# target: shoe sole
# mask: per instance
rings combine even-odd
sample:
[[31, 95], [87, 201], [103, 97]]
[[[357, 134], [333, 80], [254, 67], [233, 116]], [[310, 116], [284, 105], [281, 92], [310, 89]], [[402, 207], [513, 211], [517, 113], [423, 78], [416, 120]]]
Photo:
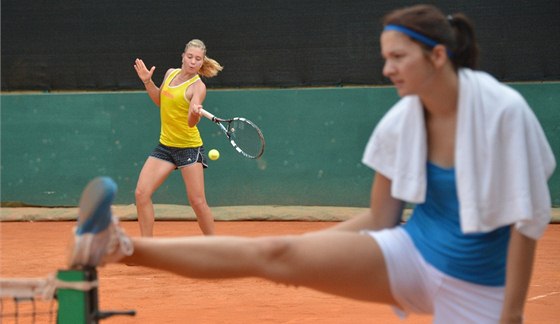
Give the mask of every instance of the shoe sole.
[[82, 194], [79, 204], [79, 208], [76, 234], [81, 235], [89, 233], [94, 234], [100, 233], [109, 227], [112, 215], [111, 210], [111, 206], [117, 191], [117, 185], [110, 177], [98, 177], [89, 182]]

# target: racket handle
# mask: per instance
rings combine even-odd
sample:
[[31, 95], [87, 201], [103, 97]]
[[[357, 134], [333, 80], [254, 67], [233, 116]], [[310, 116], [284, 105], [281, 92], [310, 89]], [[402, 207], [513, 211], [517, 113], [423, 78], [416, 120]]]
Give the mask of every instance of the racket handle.
[[215, 121], [215, 117], [216, 118], [214, 115], [203, 109], [201, 109], [202, 115], [207, 118], [211, 120], [211, 121]]

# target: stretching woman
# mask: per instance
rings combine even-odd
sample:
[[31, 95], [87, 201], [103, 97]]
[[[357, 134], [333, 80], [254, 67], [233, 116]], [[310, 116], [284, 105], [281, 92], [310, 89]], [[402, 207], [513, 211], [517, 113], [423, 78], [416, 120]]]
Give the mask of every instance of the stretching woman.
[[[551, 202], [547, 182], [555, 167], [554, 157], [540, 125], [524, 99], [514, 90], [500, 83], [486, 73], [475, 71], [478, 52], [472, 24], [463, 14], [447, 16], [433, 6], [421, 5], [394, 11], [384, 18], [381, 46], [385, 63], [383, 72], [394, 84], [401, 98], [376, 127], [365, 150], [363, 162], [376, 171], [371, 191], [369, 211], [326, 230], [301, 235], [251, 238], [232, 237], [134, 238], [126, 236], [111, 217], [109, 205], [114, 191], [114, 184], [108, 179], [96, 181], [99, 194], [87, 189], [84, 195], [100, 212], [85, 210], [80, 214], [75, 246], [69, 262], [71, 266], [96, 265], [112, 262], [132, 263], [195, 278], [233, 278], [254, 276], [285, 284], [309, 287], [323, 292], [355, 299], [391, 305], [400, 313], [434, 314], [434, 323], [521, 323], [527, 291], [531, 277], [536, 244], [550, 220]], [[416, 204], [411, 219], [402, 226], [401, 217], [405, 201]]]

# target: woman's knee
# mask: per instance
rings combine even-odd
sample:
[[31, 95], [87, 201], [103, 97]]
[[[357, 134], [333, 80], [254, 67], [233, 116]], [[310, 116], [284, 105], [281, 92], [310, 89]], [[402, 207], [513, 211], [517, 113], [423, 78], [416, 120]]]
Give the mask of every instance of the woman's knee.
[[285, 236], [281, 237], [269, 237], [257, 238], [256, 247], [256, 254], [255, 259], [260, 261], [258, 267], [261, 276], [278, 282], [287, 283], [291, 282], [291, 274], [296, 266], [293, 261], [294, 249], [294, 245], [289, 236]]
[[206, 199], [204, 195], [188, 195], [188, 200], [191, 207], [196, 210], [197, 209], [203, 208], [207, 207], [207, 203]]
[[152, 193], [150, 191], [146, 190], [142, 187], [141, 186], [137, 186], [135, 190], [135, 199], [137, 203], [142, 203], [151, 200]]

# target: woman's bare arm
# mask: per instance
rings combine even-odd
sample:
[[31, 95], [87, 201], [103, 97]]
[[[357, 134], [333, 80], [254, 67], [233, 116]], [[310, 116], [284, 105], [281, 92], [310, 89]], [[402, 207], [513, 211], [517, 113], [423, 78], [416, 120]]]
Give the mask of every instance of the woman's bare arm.
[[527, 294], [531, 278], [533, 266], [536, 247], [536, 241], [525, 236], [512, 226], [511, 234], [507, 257], [505, 294], [505, 298], [501, 316], [501, 323], [523, 323], [523, 312]]
[[372, 186], [370, 201], [370, 208], [366, 211], [346, 221], [333, 226], [329, 230], [358, 231], [366, 229], [371, 230], [376, 230], [393, 227], [400, 222], [405, 203], [391, 196], [391, 180], [379, 173], [375, 174]]

